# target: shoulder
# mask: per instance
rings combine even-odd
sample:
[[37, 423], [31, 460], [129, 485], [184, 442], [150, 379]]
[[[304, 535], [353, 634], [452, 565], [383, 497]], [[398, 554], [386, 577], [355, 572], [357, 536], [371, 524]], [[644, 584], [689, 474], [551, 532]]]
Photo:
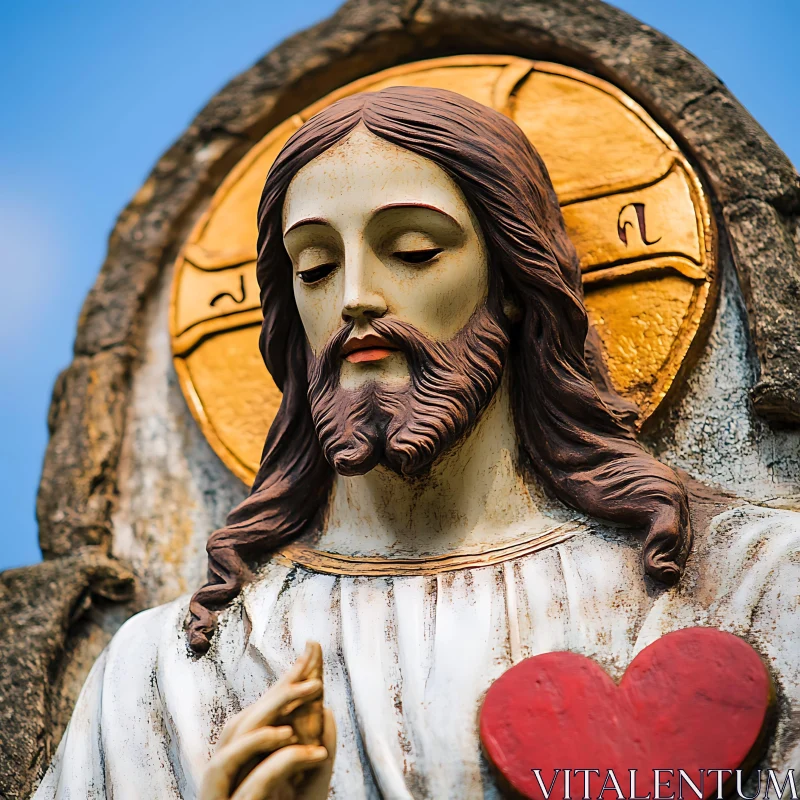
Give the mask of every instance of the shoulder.
[[[210, 750], [210, 736], [224, 719], [239, 708], [230, 680], [234, 677], [245, 646], [240, 604], [235, 603], [223, 615], [223, 622], [214, 638], [210, 652], [199, 656], [190, 650], [185, 629], [189, 600], [186, 596], [168, 604], [139, 613], [122, 626], [109, 645], [101, 688], [101, 724], [107, 766], [115, 775], [129, 775], [135, 766], [133, 761], [143, 765], [152, 782], [167, 780], [168, 774], [195, 774], [207, 760]], [[170, 764], [170, 770], [164, 771], [163, 764]]]
[[764, 581], [771, 572], [785, 564], [792, 562], [800, 551], [800, 512], [768, 508], [747, 504], [743, 504], [717, 514], [710, 519], [706, 530], [698, 531], [693, 561], [697, 580], [704, 584], [713, 583], [717, 588], [716, 595], [724, 595], [736, 588], [744, 579], [755, 571]]
[[758, 619], [788, 619], [796, 616], [798, 598], [796, 589], [800, 576], [800, 513], [742, 503], [709, 516], [702, 527], [695, 529], [695, 540], [681, 585], [664, 593], [654, 605], [646, 629], [648, 639], [674, 628], [695, 625], [713, 625], [747, 637]]
[[800, 599], [797, 588], [800, 584], [800, 513], [742, 503], [709, 516], [702, 526], [695, 530], [695, 540], [683, 578], [678, 586], [663, 592], [653, 605], [640, 631], [638, 649], [671, 630], [698, 625], [718, 627], [744, 637], [752, 643], [761, 643], [762, 653], [768, 645], [786, 651], [786, 641], [791, 641], [800, 620]]
[[[170, 663], [183, 662], [196, 662], [197, 656], [190, 650], [186, 630], [189, 614], [190, 594], [166, 604], [139, 612], [124, 623], [113, 637], [108, 647], [106, 673], [117, 671], [130, 675], [135, 670], [163, 668]], [[202, 660], [206, 662], [215, 661], [222, 657], [236, 657], [243, 643], [239, 642], [243, 626], [241, 597], [237, 599], [219, 613], [217, 630], [212, 641], [212, 647]]]
[[124, 623], [116, 633], [108, 647], [106, 672], [130, 673], [135, 670], [158, 667], [162, 670], [177, 663], [194, 664], [198, 670], [203, 665], [212, 662], [223, 668], [236, 663], [247, 644], [252, 623], [245, 606], [254, 605], [259, 613], [275, 603], [277, 596], [285, 586], [287, 577], [295, 571], [282, 565], [270, 563], [261, 569], [253, 581], [245, 586], [241, 594], [219, 612], [217, 628], [209, 652], [199, 659], [190, 649], [186, 632], [191, 595], [186, 595], [166, 604], [139, 612]]
[[163, 605], [139, 612], [123, 624], [109, 643], [105, 656], [105, 665], [103, 677], [103, 706], [139, 704], [146, 698], [151, 703], [156, 702], [157, 686], [157, 671], [166, 654], [178, 644], [184, 628], [183, 624], [188, 608], [188, 596]]
[[690, 568], [702, 561], [706, 575], [711, 570], [717, 581], [731, 580], [731, 572], [761, 563], [774, 563], [785, 558], [800, 547], [800, 509], [796, 511], [753, 504], [729, 492], [703, 484], [683, 474], [684, 482], [689, 490], [692, 524], [695, 539], [689, 563]]
[[187, 614], [189, 598], [187, 596], [163, 605], [141, 611], [133, 616], [124, 623], [113, 637], [108, 647], [108, 658], [113, 664], [123, 653], [126, 661], [134, 656], [145, 659], [156, 658], [159, 648], [165, 641], [170, 639], [172, 633], [183, 629], [183, 622]]

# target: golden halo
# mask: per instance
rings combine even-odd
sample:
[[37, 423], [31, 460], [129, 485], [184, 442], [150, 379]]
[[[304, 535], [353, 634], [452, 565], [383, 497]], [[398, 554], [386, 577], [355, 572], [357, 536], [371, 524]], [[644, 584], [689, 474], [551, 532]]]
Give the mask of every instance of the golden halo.
[[257, 344], [261, 317], [255, 271], [257, 205], [269, 167], [288, 138], [308, 117], [345, 95], [397, 85], [429, 86], [453, 90], [509, 115], [524, 131], [545, 160], [580, 258], [589, 317], [600, 335], [614, 388], [641, 408], [643, 423], [658, 408], [691, 358], [692, 348], [711, 317], [716, 275], [716, 237], [708, 202], [699, 179], [676, 144], [639, 105], [613, 85], [573, 68], [507, 56], [465, 55], [411, 63], [374, 74], [339, 89], [273, 129], [234, 167], [185, 241], [175, 266], [169, 322], [175, 366], [184, 395], [197, 421], [216, 453], [237, 476], [250, 485], [257, 470], [264, 439], [280, 403], [280, 394], [263, 365]]

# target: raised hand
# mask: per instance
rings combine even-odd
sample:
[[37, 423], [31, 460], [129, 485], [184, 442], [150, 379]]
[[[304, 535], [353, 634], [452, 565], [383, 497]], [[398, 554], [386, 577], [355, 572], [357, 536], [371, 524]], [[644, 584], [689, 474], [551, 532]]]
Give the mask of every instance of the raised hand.
[[304, 652], [289, 671], [284, 675], [255, 703], [234, 716], [226, 725], [204, 775], [198, 800], [323, 800], [327, 797], [332, 773], [336, 738], [335, 724], [331, 712], [322, 706], [322, 657], [320, 645], [310, 641]]

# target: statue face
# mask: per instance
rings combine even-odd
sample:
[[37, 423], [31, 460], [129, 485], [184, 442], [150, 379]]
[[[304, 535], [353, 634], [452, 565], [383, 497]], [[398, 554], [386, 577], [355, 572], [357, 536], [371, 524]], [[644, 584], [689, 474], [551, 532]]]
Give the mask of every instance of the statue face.
[[486, 299], [488, 284], [487, 255], [483, 237], [460, 189], [437, 164], [381, 139], [359, 127], [343, 141], [302, 168], [290, 183], [283, 210], [284, 241], [294, 268], [294, 296], [312, 352], [317, 356], [345, 322], [353, 322], [341, 365], [340, 385], [350, 389], [372, 382], [400, 384], [409, 380], [408, 364], [402, 352], [376, 335], [370, 321], [386, 316], [409, 324], [432, 341], [447, 342], [457, 335]]
[[385, 141], [364, 130], [357, 130], [301, 169], [289, 184], [283, 210], [284, 241], [294, 268], [294, 295], [311, 351], [308, 360], [308, 394], [316, 431], [327, 459], [343, 475], [363, 474], [379, 464], [406, 475], [420, 474], [469, 429], [500, 383], [508, 342], [504, 314], [490, 308], [488, 258], [482, 234], [459, 187], [437, 164]]

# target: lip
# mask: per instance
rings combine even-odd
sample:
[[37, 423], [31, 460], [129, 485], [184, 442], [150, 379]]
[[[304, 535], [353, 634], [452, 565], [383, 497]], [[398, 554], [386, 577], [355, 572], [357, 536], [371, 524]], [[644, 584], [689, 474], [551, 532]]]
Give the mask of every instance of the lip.
[[398, 351], [398, 348], [379, 335], [373, 334], [348, 339], [342, 347], [342, 357], [350, 363], [361, 363], [379, 361]]

